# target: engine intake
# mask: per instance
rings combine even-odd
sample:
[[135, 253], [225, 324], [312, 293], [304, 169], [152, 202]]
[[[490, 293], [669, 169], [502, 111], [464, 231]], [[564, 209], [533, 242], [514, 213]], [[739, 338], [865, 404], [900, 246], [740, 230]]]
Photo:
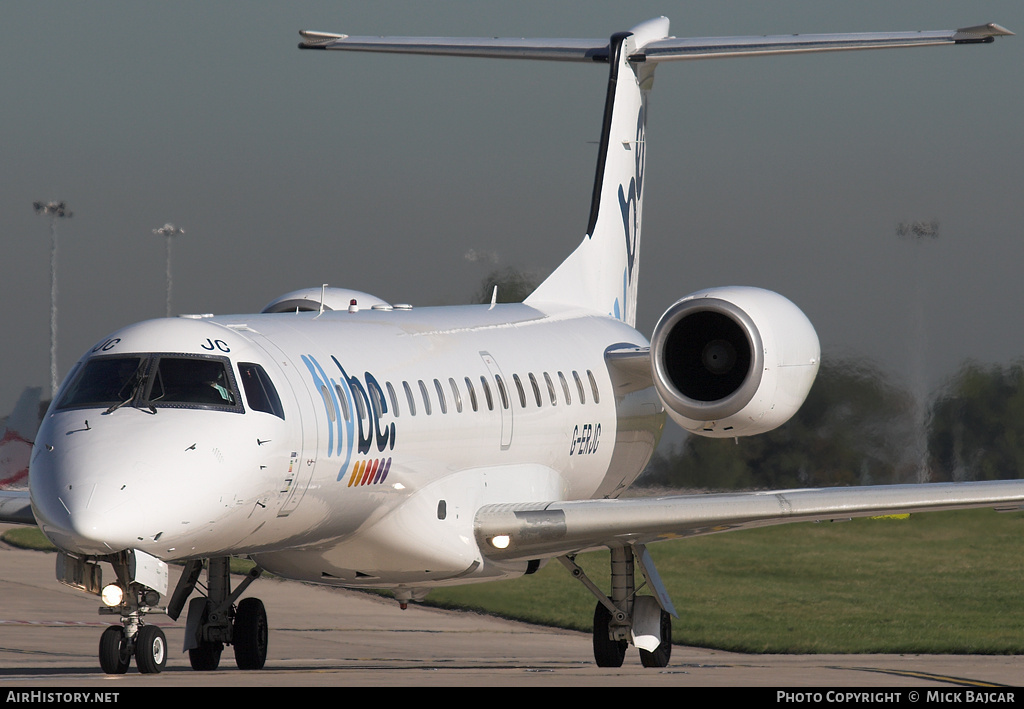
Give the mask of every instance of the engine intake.
[[820, 354], [818, 339], [807, 317], [785, 297], [763, 289], [734, 287], [703, 290], [678, 301], [664, 314], [655, 329], [651, 342], [652, 365], [656, 389], [670, 416], [686, 430], [705, 436], [727, 437], [756, 434], [773, 429], [790, 418], [804, 400], [817, 371]]

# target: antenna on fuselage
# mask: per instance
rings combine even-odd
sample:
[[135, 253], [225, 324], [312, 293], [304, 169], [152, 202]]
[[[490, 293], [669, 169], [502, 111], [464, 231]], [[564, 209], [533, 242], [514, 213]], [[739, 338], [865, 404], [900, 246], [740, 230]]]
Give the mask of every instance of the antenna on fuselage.
[[324, 283], [326, 284], [322, 284], [320, 302], [318, 312], [318, 316], [323, 314], [325, 307], [325, 295], [328, 284]]

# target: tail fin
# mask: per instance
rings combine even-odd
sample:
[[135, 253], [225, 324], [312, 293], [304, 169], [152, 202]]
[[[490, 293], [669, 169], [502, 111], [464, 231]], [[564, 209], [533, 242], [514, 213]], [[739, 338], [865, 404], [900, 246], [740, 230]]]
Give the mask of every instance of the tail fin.
[[40, 407], [41, 387], [29, 387], [23, 391], [6, 422], [5, 430], [0, 441], [0, 489], [21, 486], [27, 484], [29, 461], [34, 438], [40, 423]]
[[661, 17], [637, 25], [631, 31], [613, 35], [610, 42], [602, 39], [467, 37], [376, 37], [302, 31], [301, 49], [404, 53], [411, 54], [610, 63], [610, 72], [598, 166], [587, 233], [580, 246], [524, 301], [530, 304], [551, 303], [605, 312], [633, 326], [635, 322], [638, 260], [643, 196], [646, 102], [656, 65], [665, 61], [884, 48], [986, 43], [1011, 32], [994, 23], [953, 30], [695, 38], [668, 37], [669, 19]]
[[669, 21], [662, 17], [644, 23], [627, 32], [613, 35], [609, 47], [610, 72], [595, 182], [586, 237], [577, 248], [525, 301], [530, 304], [552, 303], [598, 309], [633, 326], [635, 322], [645, 163], [645, 135], [647, 96], [652, 84], [655, 64], [631, 61], [649, 41], [668, 37]]

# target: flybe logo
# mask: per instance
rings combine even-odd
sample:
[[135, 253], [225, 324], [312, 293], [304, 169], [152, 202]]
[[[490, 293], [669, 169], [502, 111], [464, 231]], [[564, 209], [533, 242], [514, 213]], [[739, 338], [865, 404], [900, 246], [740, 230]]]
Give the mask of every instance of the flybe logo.
[[630, 299], [631, 287], [635, 288], [634, 281], [636, 273], [636, 255], [639, 244], [645, 164], [645, 107], [642, 103], [638, 112], [635, 141], [633, 145], [634, 159], [634, 174], [630, 178], [628, 186], [621, 183], [618, 189], [618, 201], [622, 219], [622, 224], [625, 241], [626, 262], [623, 274], [623, 287], [621, 301], [616, 297], [611, 314], [617, 319], [626, 321], [630, 316], [628, 305]]
[[302, 355], [301, 359], [309, 371], [315, 389], [319, 392], [328, 420], [327, 457], [341, 459], [337, 480], [341, 481], [348, 473], [350, 486], [382, 483], [386, 477], [391, 465], [391, 458], [366, 459], [374, 452], [380, 454], [394, 449], [396, 434], [395, 422], [382, 425], [381, 416], [388, 413], [387, 400], [377, 379], [368, 371], [361, 377], [348, 374], [336, 357], [331, 357], [333, 365], [326, 370], [312, 355]]

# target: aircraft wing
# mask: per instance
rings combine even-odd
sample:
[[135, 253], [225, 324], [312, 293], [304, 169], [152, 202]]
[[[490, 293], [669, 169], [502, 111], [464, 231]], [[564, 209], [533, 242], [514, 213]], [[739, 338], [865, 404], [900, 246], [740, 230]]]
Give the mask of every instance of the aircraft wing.
[[[954, 44], [988, 43], [995, 37], [1014, 34], [997, 24], [989, 23], [955, 30], [853, 33], [699, 38], [667, 38], [650, 41], [636, 50], [629, 60], [651, 62], [746, 55], [794, 53]], [[594, 39], [543, 38], [357, 36], [302, 30], [300, 49], [338, 50], [460, 56], [577, 61], [607, 61], [609, 54], [608, 38]]]
[[28, 491], [0, 490], [0, 523], [9, 524], [33, 525], [37, 524], [31, 509]]
[[524, 560], [564, 555], [602, 547], [638, 544], [786, 523], [806, 521], [837, 521], [851, 518], [905, 513], [988, 507], [1006, 511], [1024, 508], [1024, 480], [957, 483], [914, 484], [690, 495], [644, 498], [587, 500], [524, 504], [498, 504], [481, 507], [475, 518], [475, 534], [481, 550], [493, 560]]

